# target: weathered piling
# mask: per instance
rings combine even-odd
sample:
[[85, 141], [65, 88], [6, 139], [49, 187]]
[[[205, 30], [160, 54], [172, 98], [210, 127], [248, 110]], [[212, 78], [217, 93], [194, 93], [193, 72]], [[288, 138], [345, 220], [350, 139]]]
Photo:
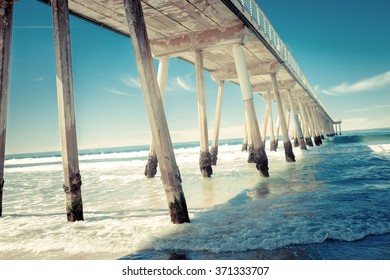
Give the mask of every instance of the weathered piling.
[[214, 132], [213, 137], [212, 146], [210, 150], [211, 158], [211, 162], [212, 166], [217, 164], [218, 154], [218, 149], [219, 133], [220, 127], [221, 113], [223, 96], [224, 88], [224, 81], [219, 81], [217, 100], [217, 101], [214, 120]]
[[242, 147], [241, 151], [243, 152], [248, 150], [248, 129], [247, 127], [248, 125], [245, 118], [244, 127], [244, 134]]
[[266, 145], [267, 130], [268, 122], [269, 108], [269, 104], [266, 102], [265, 112], [264, 117], [263, 129], [262, 133], [263, 137], [263, 144], [265, 148]]
[[282, 102], [280, 96], [279, 89], [276, 77], [276, 73], [272, 73], [271, 76], [270, 74], [273, 87], [275, 99], [277, 105], [279, 117], [280, 124], [282, 132], [284, 145], [285, 155], [285, 157], [287, 162], [295, 162], [295, 156], [292, 149], [292, 145], [290, 140], [289, 137], [285, 118], [284, 113]]
[[77, 141], [73, 86], [71, 54], [68, 0], [54, 0], [51, 2], [52, 8], [56, 62], [58, 107], [60, 127], [62, 159], [63, 164], [64, 180], [63, 188], [66, 195], [66, 210], [68, 221], [72, 221], [83, 220], [83, 208], [81, 190], [81, 177], [79, 167]]
[[13, 1], [1, 1], [0, 4], [0, 218], [2, 215], [3, 189], [4, 185], [4, 171], [5, 151], [6, 137], [7, 115], [8, 107], [9, 85], [10, 62], [12, 38], [13, 10]]
[[235, 44], [233, 47], [233, 54], [239, 81], [240, 86], [244, 101], [245, 107], [246, 112], [248, 117], [249, 125], [252, 137], [254, 148], [256, 167], [260, 172], [261, 175], [267, 177], [269, 176], [268, 167], [268, 159], [265, 152], [264, 146], [262, 141], [258, 124], [255, 110], [253, 100], [253, 95], [245, 56], [243, 46], [239, 44]]
[[308, 116], [307, 116], [303, 105], [302, 100], [298, 100], [298, 103], [302, 120], [303, 120], [304, 126], [305, 127], [304, 132], [305, 142], [307, 146], [309, 146], [313, 147], [313, 143], [310, 135], [310, 126], [308, 120]]
[[[272, 109], [272, 103], [271, 99], [273, 99], [269, 96], [268, 97], [267, 102], [269, 109], [269, 116], [270, 134], [270, 151], [277, 151], [278, 141], [279, 140], [275, 139], [274, 128], [273, 116]], [[270, 95], [270, 93], [269, 93], [266, 95]]]
[[[248, 125], [247, 130], [248, 142], [247, 147], [248, 155], [247, 162], [250, 163], [255, 163], [254, 146], [251, 130], [250, 126]], [[249, 124], [250, 122], [251, 121], [247, 111], [245, 111], [246, 120], [246, 124], [247, 122]]]
[[201, 50], [196, 50], [195, 52], [196, 60], [195, 58], [196, 76], [196, 81], [198, 105], [198, 114], [200, 134], [200, 155], [199, 164], [201, 173], [205, 177], [211, 177], [212, 173], [211, 160], [211, 155], [209, 151], [208, 142], [207, 116], [206, 109], [206, 100], [205, 95], [204, 76], [203, 53]]
[[123, 0], [131, 37], [136, 59], [138, 71], [139, 73], [152, 134], [159, 163], [159, 167], [164, 188], [167, 200], [172, 223], [179, 223], [190, 222], [185, 197], [181, 186], [182, 181], [175, 157], [161, 98], [154, 67], [144, 18], [141, 4], [141, 0]]
[[[165, 94], [168, 75], [168, 67], [169, 63], [168, 58], [164, 57], [163, 57], [159, 59], [159, 63], [157, 75], [157, 81], [159, 86], [161, 97], [163, 103], [164, 105], [164, 100]], [[157, 155], [156, 155], [154, 142], [152, 137], [150, 146], [150, 150], [145, 168], [144, 175], [148, 178], [152, 178], [156, 175], [157, 171], [158, 163]]]
[[301, 149], [305, 150], [307, 149], [305, 143], [303, 134], [301, 126], [299, 119], [299, 117], [295, 108], [290, 88], [288, 91], [287, 89], [287, 94], [291, 109], [292, 114], [293, 116], [293, 120], [295, 127], [295, 136], [294, 145], [297, 143], [300, 147]]

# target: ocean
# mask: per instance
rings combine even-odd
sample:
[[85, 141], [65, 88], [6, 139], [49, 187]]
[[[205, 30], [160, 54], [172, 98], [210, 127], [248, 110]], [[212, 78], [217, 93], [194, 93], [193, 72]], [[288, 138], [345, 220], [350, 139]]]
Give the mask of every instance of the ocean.
[[199, 143], [175, 144], [175, 152], [182, 177], [191, 223], [179, 225], [171, 224], [162, 184], [158, 172], [156, 178], [147, 179], [143, 174], [148, 152], [147, 146], [106, 149], [83, 150], [79, 153], [85, 221], [70, 223], [66, 221], [61, 158], [59, 153], [7, 155], [5, 163], [5, 178], [3, 208], [3, 215], [0, 219], [0, 259], [223, 259], [296, 259], [353, 260], [390, 259], [390, 129], [343, 132], [343, 135], [324, 139], [321, 147], [310, 147], [306, 152], [294, 147], [296, 163], [287, 163], [284, 159], [284, 151], [269, 152], [268, 143], [266, 149], [269, 160], [270, 178], [261, 177], [253, 164], [247, 163], [247, 153], [241, 151], [241, 139], [220, 141], [218, 163], [211, 178], [202, 178], [198, 167], [199, 153]]

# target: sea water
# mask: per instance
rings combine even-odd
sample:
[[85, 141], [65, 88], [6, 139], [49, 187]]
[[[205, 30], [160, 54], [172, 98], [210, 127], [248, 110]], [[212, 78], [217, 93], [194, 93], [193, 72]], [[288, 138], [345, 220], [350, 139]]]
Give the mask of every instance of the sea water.
[[241, 140], [220, 141], [218, 163], [211, 178], [202, 178], [199, 169], [199, 143], [175, 144], [175, 153], [182, 177], [191, 223], [179, 225], [171, 224], [164, 192], [159, 173], [152, 179], [147, 179], [143, 174], [148, 152], [148, 146], [81, 151], [79, 156], [82, 179], [82, 191], [85, 221], [70, 223], [66, 221], [61, 158], [59, 153], [8, 155], [5, 164], [5, 179], [3, 205], [3, 215], [0, 219], [0, 259], [168, 259], [172, 258], [191, 259], [390, 259], [390, 129], [355, 131], [323, 140], [323, 145], [319, 147], [308, 147], [307, 152], [294, 147], [296, 163], [285, 162], [283, 149], [271, 153], [266, 146], [271, 178], [262, 178], [253, 164], [247, 163], [247, 153], [241, 151]]

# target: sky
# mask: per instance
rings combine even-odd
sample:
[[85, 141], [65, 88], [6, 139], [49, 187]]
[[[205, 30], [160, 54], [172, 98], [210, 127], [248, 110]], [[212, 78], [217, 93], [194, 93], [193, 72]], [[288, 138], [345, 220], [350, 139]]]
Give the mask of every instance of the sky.
[[[359, 0], [336, 0], [320, 1], [298, 0], [257, 0], [259, 4], [317, 92], [333, 118], [342, 121], [342, 130], [348, 130], [390, 127], [390, 16], [390, 1], [384, 0], [363, 1]], [[150, 130], [130, 39], [71, 16], [71, 38], [78, 147], [82, 149], [141, 145], [150, 143]], [[6, 154], [12, 154], [61, 150], [58, 121], [55, 64], [51, 8], [34, 0], [23, 0], [15, 3], [13, 36], [11, 60], [11, 78], [8, 117]], [[168, 83], [164, 106], [173, 142], [198, 141], [200, 137], [198, 125], [195, 68], [192, 64], [176, 59], [170, 59]], [[223, 103], [220, 139], [239, 138], [243, 136], [244, 108], [239, 86], [226, 82]], [[208, 124], [211, 140], [218, 86], [206, 71], [205, 78]], [[264, 101], [257, 94], [254, 100], [260, 125], [264, 114]]]

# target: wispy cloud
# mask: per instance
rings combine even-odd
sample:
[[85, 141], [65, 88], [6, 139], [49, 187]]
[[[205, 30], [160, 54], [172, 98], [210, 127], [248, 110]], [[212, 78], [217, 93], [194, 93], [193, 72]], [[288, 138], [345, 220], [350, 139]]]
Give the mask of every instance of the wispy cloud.
[[177, 76], [175, 81], [176, 87], [179, 87], [179, 89], [183, 89], [190, 92], [196, 92], [196, 90], [194, 86], [192, 86], [193, 82], [190, 78], [190, 76], [189, 74], [185, 76]]
[[125, 77], [120, 79], [122, 83], [123, 83], [128, 86], [134, 88], [141, 89], [141, 84], [139, 78], [127, 77]]
[[136, 94], [122, 91], [111, 88], [106, 88], [106, 91], [110, 93], [119, 95], [128, 96], [138, 96], [136, 97], [140, 96], [140, 94]]
[[37, 77], [30, 79], [35, 82], [39, 82], [44, 80], [44, 76], [39, 76], [41, 77]]
[[348, 110], [348, 112], [362, 112], [381, 109], [388, 108], [390, 108], [390, 105], [378, 105], [380, 106], [375, 106], [371, 107], [363, 108]]
[[339, 96], [347, 94], [356, 92], [369, 91], [377, 90], [385, 87], [390, 86], [390, 71], [389, 71], [382, 74], [369, 78], [361, 80], [351, 84], [347, 83], [343, 83], [339, 85], [332, 87], [328, 89], [322, 90], [322, 93], [335, 96]]

